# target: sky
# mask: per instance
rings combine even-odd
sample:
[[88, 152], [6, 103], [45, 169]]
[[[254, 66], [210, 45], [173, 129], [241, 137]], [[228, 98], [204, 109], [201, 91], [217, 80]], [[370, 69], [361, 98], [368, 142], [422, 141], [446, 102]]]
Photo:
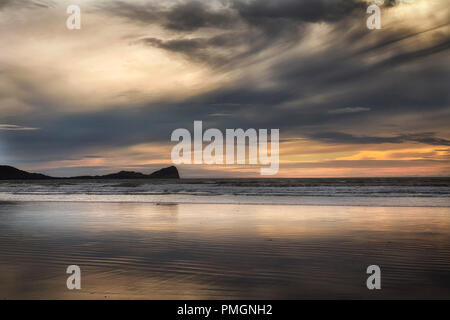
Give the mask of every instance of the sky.
[[[62, 1], [0, 0], [0, 162], [26, 170], [61, 176], [110, 173], [122, 170], [149, 172], [171, 164], [170, 153], [175, 143], [170, 141], [171, 132], [178, 128], [192, 129], [194, 120], [202, 120], [204, 128], [280, 129], [280, 168], [277, 177], [450, 176], [450, 111], [449, 100], [450, 66], [450, 8], [448, 0], [418, 0], [386, 1], [381, 5], [381, 30], [370, 30], [366, 27], [368, 0], [300, 0], [120, 1], [80, 0]], [[259, 165], [201, 165], [178, 165], [182, 177], [259, 177]], [[67, 7], [70, 3], [81, 7], [81, 30], [70, 30], [66, 27]]]

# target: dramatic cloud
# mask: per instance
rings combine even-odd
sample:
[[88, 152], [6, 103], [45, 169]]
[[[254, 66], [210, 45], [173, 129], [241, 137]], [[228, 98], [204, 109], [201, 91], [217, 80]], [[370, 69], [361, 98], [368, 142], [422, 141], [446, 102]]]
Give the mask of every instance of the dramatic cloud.
[[360, 107], [345, 107], [347, 108], [342, 108], [338, 109], [330, 110], [329, 111], [330, 114], [342, 114], [351, 113], [366, 112], [371, 110], [370, 108]]
[[107, 11], [117, 16], [125, 18], [135, 23], [150, 24], [160, 24], [165, 28], [170, 30], [191, 32], [203, 28], [227, 28], [237, 21], [234, 11], [227, 9], [227, 6], [222, 6], [218, 9], [214, 9], [212, 5], [207, 2], [196, 1], [178, 2], [172, 2], [173, 6], [167, 8], [167, 3], [172, 3], [169, 1], [164, 3], [149, 1], [145, 3], [132, 3], [121, 1], [111, 1], [113, 2], [104, 3], [98, 6], [103, 10]]
[[202, 28], [208, 27], [223, 28], [230, 27], [235, 20], [230, 13], [221, 11], [216, 12], [210, 9], [204, 4], [199, 1], [194, 1], [176, 5], [173, 9], [167, 13], [167, 20], [166, 27], [170, 29], [184, 31], [193, 31]]
[[[177, 128], [192, 128], [193, 120], [202, 120], [205, 128], [279, 128], [281, 133], [281, 176], [340, 176], [348, 174], [364, 175], [365, 168], [372, 174], [399, 174], [450, 175], [448, 159], [450, 109], [448, 87], [450, 72], [448, 57], [450, 46], [449, 8], [445, 0], [389, 1], [382, 8], [382, 29], [370, 31], [366, 26], [368, 0], [286, 0], [274, 1], [252, 0], [172, 1], [109, 1], [91, 0], [80, 3], [82, 14], [82, 29], [73, 31], [65, 29], [66, 7], [71, 1], [0, 1], [0, 34], [2, 45], [0, 56], [0, 141], [0, 162], [62, 174], [69, 172], [121, 169], [125, 167], [147, 168], [170, 163], [170, 133]], [[253, 174], [257, 169], [193, 166], [182, 169], [184, 174], [201, 176]]]
[[436, 137], [434, 133], [423, 133], [402, 135], [390, 137], [358, 136], [354, 136], [350, 134], [341, 133], [337, 132], [326, 132], [312, 135], [312, 138], [325, 141], [334, 143], [367, 144], [397, 143], [412, 142], [422, 143], [424, 144], [440, 146], [450, 146], [450, 140], [445, 139]]
[[270, 20], [274, 21], [279, 20], [290, 20], [298, 22], [323, 22], [336, 21], [347, 17], [356, 9], [364, 9], [364, 2], [355, 0], [304, 0], [300, 1], [294, 0], [266, 1], [262, 0], [254, 0], [246, 2], [234, 1], [233, 5], [238, 11], [241, 16], [248, 21], [257, 24]]

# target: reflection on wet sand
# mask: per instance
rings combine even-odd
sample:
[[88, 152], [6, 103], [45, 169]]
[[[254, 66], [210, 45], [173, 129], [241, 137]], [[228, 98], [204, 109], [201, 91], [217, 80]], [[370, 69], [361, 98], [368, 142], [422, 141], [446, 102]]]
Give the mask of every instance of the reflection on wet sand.
[[[263, 299], [340, 298], [450, 298], [450, 208], [310, 206], [187, 204], [160, 205], [145, 203], [10, 202], [0, 204], [0, 298], [45, 299], [180, 299], [259, 298]], [[382, 291], [369, 291], [366, 287], [366, 267], [372, 264], [378, 264], [382, 270]], [[66, 287], [66, 267], [72, 264], [80, 265], [82, 272], [82, 291], [69, 291]]]

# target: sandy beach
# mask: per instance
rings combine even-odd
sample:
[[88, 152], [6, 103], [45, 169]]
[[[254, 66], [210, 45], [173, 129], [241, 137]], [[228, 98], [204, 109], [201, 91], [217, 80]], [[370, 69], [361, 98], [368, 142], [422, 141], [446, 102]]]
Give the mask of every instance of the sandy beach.
[[[450, 209], [446, 207], [308, 206], [294, 205], [206, 204], [169, 204], [147, 203], [2, 201], [0, 207], [0, 299], [303, 299], [316, 298], [371, 299], [450, 298]], [[366, 268], [374, 263], [382, 269], [382, 290], [371, 291], [366, 288]], [[82, 274], [82, 290], [66, 290], [66, 267], [74, 264], [80, 266]]]

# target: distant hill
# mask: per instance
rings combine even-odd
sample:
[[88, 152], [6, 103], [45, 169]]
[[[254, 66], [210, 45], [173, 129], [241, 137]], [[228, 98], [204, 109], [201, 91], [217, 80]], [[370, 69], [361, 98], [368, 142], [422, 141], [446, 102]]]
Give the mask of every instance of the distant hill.
[[24, 171], [18, 169], [10, 166], [1, 165], [3, 166], [0, 166], [0, 180], [33, 180], [52, 179], [51, 177], [41, 174], [35, 173], [31, 173]]
[[121, 171], [117, 173], [99, 176], [82, 176], [63, 178], [57, 178], [37, 173], [31, 173], [24, 171], [18, 169], [10, 166], [0, 166], [0, 180], [38, 180], [61, 179], [179, 179], [180, 177], [177, 168], [174, 166], [167, 167], [159, 170], [147, 175], [139, 172], [127, 171]]

